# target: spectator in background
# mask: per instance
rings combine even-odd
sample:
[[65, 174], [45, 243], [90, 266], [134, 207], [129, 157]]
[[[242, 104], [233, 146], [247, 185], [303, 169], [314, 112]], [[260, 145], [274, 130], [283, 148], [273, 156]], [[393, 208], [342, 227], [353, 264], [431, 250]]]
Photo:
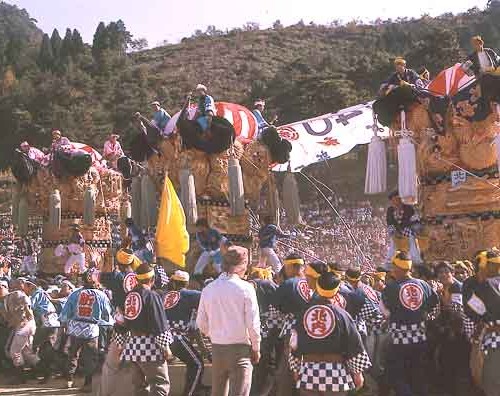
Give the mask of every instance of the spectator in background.
[[231, 246], [223, 258], [223, 272], [218, 278], [205, 287], [202, 293], [197, 318], [197, 324], [202, 333], [210, 338], [213, 344], [212, 365], [212, 396], [249, 396], [252, 378], [252, 363], [257, 364], [260, 359], [260, 343], [261, 339], [259, 309], [255, 290], [251, 283], [244, 280], [248, 265], [248, 250], [239, 246]]

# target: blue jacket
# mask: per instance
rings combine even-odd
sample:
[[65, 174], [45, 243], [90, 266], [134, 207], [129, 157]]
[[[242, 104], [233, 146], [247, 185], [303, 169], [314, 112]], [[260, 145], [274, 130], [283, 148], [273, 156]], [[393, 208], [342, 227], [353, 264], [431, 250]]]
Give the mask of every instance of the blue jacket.
[[267, 224], [262, 227], [259, 231], [259, 248], [275, 248], [276, 242], [278, 238], [283, 237], [288, 237], [288, 235], [281, 232], [276, 225], [272, 224]]
[[215, 115], [216, 115], [216, 111], [215, 104], [213, 97], [209, 95], [204, 95], [206, 96], [201, 96], [198, 101], [198, 112], [200, 116], [205, 116], [210, 111]]
[[166, 111], [165, 109], [161, 108], [160, 109], [160, 110], [155, 112], [154, 115], [153, 120], [155, 124], [160, 130], [164, 130], [171, 117]]
[[206, 234], [198, 232], [196, 234], [196, 238], [201, 248], [205, 251], [214, 251], [219, 249], [221, 241], [223, 237], [217, 230], [210, 228]]
[[439, 299], [436, 293], [427, 282], [419, 279], [409, 278], [389, 283], [382, 293], [382, 300], [385, 307], [389, 310], [390, 314], [389, 322], [401, 325], [407, 325], [416, 324], [423, 322], [427, 319], [427, 314], [431, 312], [439, 303]]
[[88, 339], [94, 338], [99, 336], [99, 326], [111, 326], [115, 323], [112, 316], [113, 310], [108, 297], [103, 291], [91, 288], [80, 288], [72, 293], [69, 297], [59, 317], [60, 321], [67, 324], [68, 328], [68, 334], [76, 337]]

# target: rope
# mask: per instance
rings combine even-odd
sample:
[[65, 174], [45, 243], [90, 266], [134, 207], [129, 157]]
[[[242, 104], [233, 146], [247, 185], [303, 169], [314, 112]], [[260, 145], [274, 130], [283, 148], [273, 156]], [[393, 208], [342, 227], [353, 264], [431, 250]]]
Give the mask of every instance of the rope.
[[[358, 242], [352, 233], [347, 223], [324, 193], [314, 182], [311, 178], [300, 171], [299, 173], [318, 191], [328, 204], [330, 207], [337, 215], [346, 229], [348, 233], [352, 240], [355, 244], [367, 266], [370, 267], [370, 263], [360, 246]], [[334, 193], [331, 189], [330, 192]]]
[[[277, 243], [286, 247], [290, 248], [299, 252], [307, 256], [312, 258], [316, 261], [322, 262], [322, 263], [326, 264], [328, 263], [302, 249], [292, 245], [287, 244], [282, 241], [278, 239], [277, 238]], [[250, 215], [260, 228], [260, 222], [254, 212], [249, 208]], [[252, 228], [253, 231], [257, 232], [259, 231], [257, 228], [253, 227]]]
[[499, 186], [475, 174], [469, 171], [450, 161], [443, 158], [439, 155], [436, 157], [441, 161], [453, 166], [460, 170], [464, 171], [467, 174], [475, 178], [488, 184], [498, 190], [500, 190]]

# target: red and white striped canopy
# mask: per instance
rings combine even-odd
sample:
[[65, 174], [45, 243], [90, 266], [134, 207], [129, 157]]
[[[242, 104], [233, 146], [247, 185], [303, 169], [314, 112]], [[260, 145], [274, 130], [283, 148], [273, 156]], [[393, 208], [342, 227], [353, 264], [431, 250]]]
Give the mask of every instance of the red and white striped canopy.
[[100, 162], [102, 159], [102, 155], [96, 150], [92, 147], [88, 145], [81, 143], [72, 142], [71, 145], [73, 149], [78, 150], [84, 151], [91, 155], [93, 162], [93, 163]]
[[[236, 138], [243, 143], [246, 144], [255, 139], [257, 135], [258, 129], [257, 121], [252, 112], [243, 106], [236, 104], [224, 102], [216, 102], [216, 115], [225, 118], [234, 126], [236, 134]], [[177, 112], [168, 123], [163, 132], [166, 136], [175, 131], [175, 126], [180, 115], [180, 112]], [[196, 110], [196, 104], [189, 109], [189, 114], [188, 118], [192, 119], [194, 117]]]
[[251, 111], [241, 105], [223, 102], [216, 102], [217, 115], [226, 119], [234, 126], [236, 134], [236, 138], [244, 144], [248, 143], [256, 138], [258, 130], [257, 120]]
[[453, 96], [458, 93], [461, 89], [474, 80], [474, 76], [468, 76], [463, 69], [461, 64], [459, 62], [453, 66], [444, 70], [437, 75], [428, 86], [427, 89], [432, 93], [436, 95], [449, 96]]

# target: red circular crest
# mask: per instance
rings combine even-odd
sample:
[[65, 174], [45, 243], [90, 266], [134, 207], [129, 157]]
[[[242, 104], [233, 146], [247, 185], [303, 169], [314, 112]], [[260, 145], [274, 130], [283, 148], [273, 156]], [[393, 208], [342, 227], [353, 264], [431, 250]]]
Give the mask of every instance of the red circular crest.
[[292, 127], [280, 127], [278, 130], [278, 134], [283, 138], [289, 141], [294, 141], [299, 139], [299, 133]]
[[124, 305], [124, 317], [128, 320], [134, 320], [138, 317], [142, 310], [143, 303], [140, 294], [136, 292], [132, 292], [127, 294]]
[[418, 284], [412, 283], [407, 283], [401, 287], [399, 294], [399, 298], [402, 305], [406, 308], [412, 311], [416, 311], [422, 306], [423, 302], [423, 292], [422, 288]]
[[340, 307], [341, 308], [345, 309], [347, 304], [347, 302], [345, 298], [339, 293], [337, 293], [333, 298], [332, 300], [331, 300], [333, 304]]
[[164, 300], [164, 308], [168, 310], [174, 308], [178, 303], [180, 299], [180, 292], [178, 291], [170, 291], [165, 295]]
[[379, 301], [378, 295], [377, 294], [374, 289], [367, 285], [363, 285], [362, 287], [364, 292], [369, 299], [374, 302], [378, 303]]
[[333, 331], [335, 327], [336, 321], [334, 312], [330, 307], [322, 305], [315, 305], [306, 311], [303, 318], [303, 326], [308, 336], [314, 339], [323, 339], [329, 336]]
[[298, 281], [297, 285], [297, 289], [300, 296], [307, 302], [309, 302], [312, 293], [310, 288], [305, 279], [302, 279]]
[[129, 273], [124, 277], [123, 282], [123, 288], [126, 293], [131, 291], [136, 287], [138, 283], [136, 278], [136, 274], [134, 273]]

